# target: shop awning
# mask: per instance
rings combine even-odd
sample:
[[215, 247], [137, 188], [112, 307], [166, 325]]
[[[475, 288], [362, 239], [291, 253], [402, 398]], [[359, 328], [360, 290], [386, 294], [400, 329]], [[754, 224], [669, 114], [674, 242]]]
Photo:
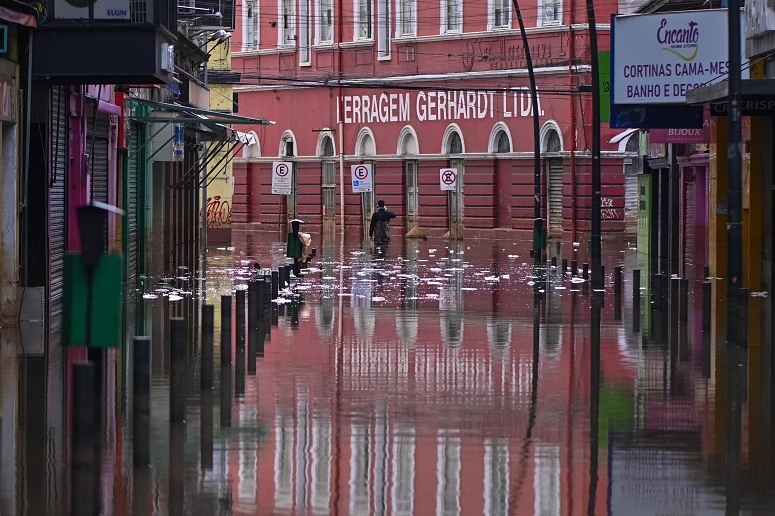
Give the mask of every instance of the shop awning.
[[640, 129], [635, 128], [631, 128], [624, 131], [618, 134], [607, 142], [610, 144], [618, 144], [618, 152], [625, 152], [627, 143], [629, 139], [630, 135], [639, 131]]
[[[742, 100], [741, 109], [743, 116], [770, 116], [775, 114], [775, 79], [746, 79], [741, 81], [741, 94]], [[686, 103], [693, 105], [710, 105], [711, 114], [715, 116], [726, 116], [729, 90], [727, 81], [723, 81], [716, 84], [689, 90], [686, 95]]]
[[[158, 114], [152, 117], [144, 116], [132, 116], [134, 121], [159, 123], [166, 122], [182, 124], [199, 124], [208, 125], [212, 124], [231, 125], [271, 125], [275, 123], [262, 118], [253, 118], [227, 113], [196, 108], [175, 103], [164, 103], [142, 99], [132, 98], [131, 101], [150, 108]], [[171, 113], [169, 117], [158, 116], [159, 111]]]

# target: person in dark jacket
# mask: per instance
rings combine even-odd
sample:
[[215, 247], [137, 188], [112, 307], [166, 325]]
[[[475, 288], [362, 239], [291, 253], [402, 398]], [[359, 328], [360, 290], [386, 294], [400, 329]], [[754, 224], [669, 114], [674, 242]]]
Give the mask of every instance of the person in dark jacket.
[[389, 221], [397, 216], [397, 215], [387, 208], [386, 209], [384, 200], [379, 200], [377, 209], [373, 214], [371, 220], [369, 232], [369, 236], [373, 239], [375, 246], [386, 245], [390, 243], [390, 228]]

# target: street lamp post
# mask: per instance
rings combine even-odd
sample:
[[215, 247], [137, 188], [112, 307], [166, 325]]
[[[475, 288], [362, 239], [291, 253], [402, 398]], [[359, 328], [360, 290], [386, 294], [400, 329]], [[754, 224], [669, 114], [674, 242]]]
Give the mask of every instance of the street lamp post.
[[598, 49], [594, 0], [586, 0], [587, 13], [589, 29], [591, 61], [592, 119], [592, 200], [591, 243], [592, 279], [593, 288], [600, 288], [603, 282], [601, 275], [601, 170], [600, 155], [601, 137], [600, 95]]
[[530, 86], [533, 121], [534, 149], [534, 215], [533, 248], [535, 263], [540, 263], [542, 251], [545, 246], [545, 240], [543, 222], [541, 215], [541, 171], [540, 156], [541, 152], [540, 131], [540, 116], [537, 89], [530, 48], [521, 11], [518, 0], [513, 0], [514, 7], [521, 35], [525, 56]]

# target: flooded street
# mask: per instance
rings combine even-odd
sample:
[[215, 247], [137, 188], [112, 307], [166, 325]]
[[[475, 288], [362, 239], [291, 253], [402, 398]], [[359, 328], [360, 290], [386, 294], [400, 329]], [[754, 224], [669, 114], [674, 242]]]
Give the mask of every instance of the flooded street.
[[[186, 424], [170, 424], [169, 316], [182, 303], [196, 304], [195, 293], [146, 285], [137, 310], [152, 341], [151, 468], [133, 468], [131, 366], [118, 366], [116, 401], [102, 436], [101, 503], [103, 514], [366, 515], [654, 515], [773, 514], [771, 472], [766, 463], [772, 438], [758, 430], [770, 413], [751, 408], [745, 387], [751, 375], [726, 373], [737, 358], [713, 350], [702, 332], [702, 276], [692, 279], [686, 321], [667, 325], [665, 312], [652, 315], [645, 273], [640, 307], [633, 308], [633, 274], [638, 256], [627, 242], [605, 242], [606, 290], [601, 309], [600, 376], [593, 379], [591, 313], [594, 291], [560, 266], [563, 258], [586, 263], [586, 250], [568, 243], [550, 251], [558, 265], [534, 268], [527, 244], [496, 241], [395, 240], [390, 250], [377, 254], [358, 241], [317, 248], [317, 256], [295, 287], [297, 301], [273, 305], [266, 318], [263, 355], [247, 359], [244, 394], [235, 394], [234, 366], [221, 367], [222, 297], [247, 287], [255, 262], [268, 269], [286, 263], [284, 243], [268, 243], [264, 236], [209, 252], [206, 302], [215, 306], [215, 390], [199, 390], [200, 353], [188, 338]], [[71, 494], [61, 430], [43, 421], [66, 403], [53, 389], [34, 381], [42, 363], [13, 356], [17, 335], [3, 333], [0, 504], [1, 514], [67, 514]], [[622, 295], [614, 294], [614, 267], [624, 267]], [[741, 450], [736, 465], [724, 460], [729, 445]], [[740, 432], [726, 431], [735, 413], [742, 423]], [[232, 310], [231, 330], [237, 331], [236, 311]]]

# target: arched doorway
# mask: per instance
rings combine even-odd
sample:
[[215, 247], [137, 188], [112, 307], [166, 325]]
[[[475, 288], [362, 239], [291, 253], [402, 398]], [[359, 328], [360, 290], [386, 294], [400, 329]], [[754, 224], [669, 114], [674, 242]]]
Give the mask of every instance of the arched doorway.
[[362, 164], [371, 164], [372, 188], [371, 192], [365, 192], [361, 193], [362, 214], [362, 225], [364, 232], [364, 238], [368, 238], [368, 229], [372, 213], [374, 212], [375, 206], [376, 172], [376, 164], [373, 158], [376, 153], [376, 148], [374, 136], [372, 132], [369, 128], [362, 128], [357, 139], [355, 153], [361, 160]]
[[333, 134], [327, 130], [320, 133], [317, 148], [317, 154], [321, 160], [321, 181], [322, 203], [322, 216], [324, 229], [335, 229], [335, 227], [327, 228], [327, 226], [335, 226], [336, 206], [335, 187], [336, 189], [336, 162], [334, 158], [336, 156], [333, 138]]
[[559, 127], [555, 122], [550, 121], [545, 124], [541, 134], [541, 149], [544, 160], [544, 168], [547, 178], [548, 201], [547, 206], [547, 222], [548, 236], [552, 238], [558, 238], [562, 236], [563, 229], [562, 225], [563, 217], [563, 159], [559, 154], [563, 151]]
[[[293, 219], [297, 218], [297, 166], [294, 159], [297, 155], [296, 139], [291, 131], [286, 131], [283, 135], [281, 139], [278, 155], [284, 161], [288, 161], [292, 163], [292, 179], [291, 194], [286, 196], [286, 209], [284, 213], [286, 217], [286, 222]], [[281, 234], [286, 227], [281, 225], [280, 229]]]
[[464, 181], [465, 166], [463, 156], [465, 149], [461, 129], [455, 124], [450, 124], [445, 131], [442, 147], [442, 153], [448, 155], [448, 167], [456, 170], [456, 190], [448, 192], [448, 211], [449, 231], [448, 235], [450, 239], [463, 239], [464, 227], [464, 189], [463, 185]]
[[414, 130], [411, 126], [406, 126], [399, 135], [398, 148], [398, 154], [404, 157], [403, 165], [405, 181], [406, 215], [406, 231], [409, 233], [419, 228], [419, 163], [416, 157], [419, 153], [419, 148], [416, 134]]
[[493, 154], [493, 164], [496, 180], [497, 208], [495, 226], [501, 228], [511, 228], [512, 180], [512, 160], [505, 155], [514, 151], [508, 126], [502, 122], [497, 122], [492, 128], [487, 152]]
[[624, 163], [625, 195], [625, 208], [624, 212], [625, 224], [625, 232], [632, 235], [637, 234], [638, 204], [638, 160], [637, 156], [640, 148], [640, 141], [639, 132], [635, 131], [628, 139], [625, 145], [625, 152], [635, 154], [634, 156], [625, 158]]

